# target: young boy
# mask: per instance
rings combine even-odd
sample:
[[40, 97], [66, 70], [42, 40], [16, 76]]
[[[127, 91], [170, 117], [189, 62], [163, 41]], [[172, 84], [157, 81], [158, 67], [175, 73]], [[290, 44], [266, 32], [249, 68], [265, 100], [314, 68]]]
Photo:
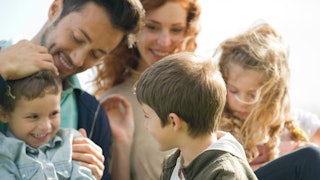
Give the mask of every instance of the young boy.
[[59, 129], [60, 123], [60, 102], [62, 90], [61, 79], [50, 71], [41, 71], [23, 79], [7, 81], [7, 88], [6, 92], [1, 94], [0, 101], [0, 120], [8, 124], [8, 128], [5, 134], [0, 133], [0, 170], [1, 178], [8, 179], [78, 179], [95, 179], [90, 169], [80, 165], [78, 162], [72, 160], [72, 141], [74, 137], [82, 137], [78, 131], [71, 129]]
[[159, 144], [159, 149], [165, 151], [170, 149], [177, 148], [178, 150], [167, 159], [164, 162], [163, 166], [162, 179], [190, 179], [194, 180], [215, 179], [257, 179], [247, 162], [244, 150], [239, 142], [230, 134], [225, 132], [217, 131], [219, 123], [226, 100], [226, 86], [217, 66], [211, 58], [204, 58], [191, 53], [184, 52], [171, 55], [161, 60], [153, 65], [144, 72], [137, 83], [135, 92], [138, 100], [141, 104], [145, 114], [145, 126], [152, 136], [156, 139]]

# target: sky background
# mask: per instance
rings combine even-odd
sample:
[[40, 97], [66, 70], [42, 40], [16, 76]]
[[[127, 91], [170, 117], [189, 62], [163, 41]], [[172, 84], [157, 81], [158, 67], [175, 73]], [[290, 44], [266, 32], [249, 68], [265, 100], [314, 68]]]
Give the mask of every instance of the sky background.
[[[289, 45], [290, 49], [290, 58], [289, 62], [291, 70], [290, 89], [291, 100], [293, 106], [303, 108], [320, 115], [320, 47], [320, 13], [319, 9], [320, 5], [320, 0], [199, 0], [202, 6], [201, 25], [201, 30], [198, 39], [198, 47], [196, 51], [199, 55], [211, 56], [220, 42], [227, 38], [235, 35], [244, 31], [257, 20], [263, 19], [270, 23], [284, 38]], [[0, 33], [0, 39], [17, 41], [22, 38], [31, 39], [38, 31], [47, 19], [49, 7], [54, 0], [1, 0], [0, 5], [0, 20], [1, 24]], [[79, 76], [84, 89], [91, 91], [90, 81], [93, 76], [92, 70], [89, 70], [79, 75]]]

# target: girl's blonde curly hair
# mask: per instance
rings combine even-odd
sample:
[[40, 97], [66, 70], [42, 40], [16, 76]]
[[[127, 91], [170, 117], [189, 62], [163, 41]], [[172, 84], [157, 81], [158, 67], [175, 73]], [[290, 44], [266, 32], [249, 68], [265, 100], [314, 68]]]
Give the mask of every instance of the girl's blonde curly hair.
[[299, 129], [298, 125], [293, 122], [294, 118], [291, 112], [288, 88], [288, 84], [290, 72], [288, 64], [288, 49], [280, 35], [266, 22], [262, 22], [253, 26], [243, 33], [228, 39], [221, 43], [219, 48], [215, 53], [215, 57], [219, 52], [219, 66], [225, 81], [227, 82], [231, 63], [241, 66], [245, 70], [253, 70], [261, 73], [263, 77], [260, 97], [255, 106], [246, 119], [242, 120], [234, 116], [226, 104], [222, 122], [220, 127], [222, 130], [231, 132], [243, 145], [249, 162], [255, 159], [259, 154], [257, 147], [262, 141], [269, 149], [269, 160], [274, 159], [279, 155], [278, 148], [280, 140], [280, 134], [285, 126], [292, 135], [292, 139], [298, 141], [307, 141], [306, 137]]

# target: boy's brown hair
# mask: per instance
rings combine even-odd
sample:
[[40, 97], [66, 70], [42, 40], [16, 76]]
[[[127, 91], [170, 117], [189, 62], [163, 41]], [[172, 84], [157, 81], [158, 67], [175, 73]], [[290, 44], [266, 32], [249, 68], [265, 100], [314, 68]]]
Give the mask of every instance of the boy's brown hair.
[[188, 124], [188, 128], [189, 133], [192, 137], [196, 137], [212, 133], [218, 127], [226, 100], [226, 89], [224, 81], [220, 73], [217, 65], [211, 57], [206, 58], [198, 56], [192, 53], [184, 52], [167, 56], [150, 67], [143, 73], [136, 85], [135, 93], [139, 102], [147, 105], [153, 109], [160, 118], [162, 127], [168, 124], [168, 115], [171, 113], [175, 113]]

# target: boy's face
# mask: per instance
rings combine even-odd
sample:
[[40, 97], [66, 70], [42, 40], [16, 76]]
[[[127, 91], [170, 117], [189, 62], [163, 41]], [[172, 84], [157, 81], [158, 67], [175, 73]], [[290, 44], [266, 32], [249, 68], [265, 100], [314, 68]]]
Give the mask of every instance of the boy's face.
[[51, 138], [55, 135], [59, 128], [60, 124], [60, 100], [61, 96], [58, 94], [46, 94], [45, 96], [40, 98], [36, 98], [33, 100], [27, 100], [23, 98], [17, 101], [14, 111], [7, 115], [5, 120], [13, 134], [19, 139], [25, 141], [29, 145], [36, 148], [44, 144], [48, 143]]
[[120, 42], [124, 35], [122, 31], [113, 27], [108, 15], [103, 8], [91, 2], [90, 2], [80, 11], [74, 11], [64, 17], [55, 24], [51, 24], [51, 26], [47, 28], [42, 37], [41, 43], [48, 48], [49, 53], [53, 55], [54, 63], [58, 69], [62, 79], [69, 76], [85, 70], [101, 62], [103, 58], [113, 50]]
[[237, 118], [243, 119], [247, 118], [252, 109], [255, 107], [256, 103], [260, 97], [260, 93], [259, 89], [261, 86], [261, 75], [259, 72], [252, 70], [244, 70], [241, 66], [234, 64], [230, 65], [227, 83], [227, 103], [228, 107]]
[[164, 151], [169, 150], [175, 147], [173, 143], [172, 129], [170, 125], [166, 125], [165, 127], [161, 127], [161, 123], [160, 119], [156, 113], [155, 114], [154, 110], [147, 105], [146, 104], [142, 104], [142, 108], [144, 112], [145, 116], [145, 124], [144, 122], [145, 127], [148, 131], [154, 138], [157, 142], [158, 142], [160, 151]]

